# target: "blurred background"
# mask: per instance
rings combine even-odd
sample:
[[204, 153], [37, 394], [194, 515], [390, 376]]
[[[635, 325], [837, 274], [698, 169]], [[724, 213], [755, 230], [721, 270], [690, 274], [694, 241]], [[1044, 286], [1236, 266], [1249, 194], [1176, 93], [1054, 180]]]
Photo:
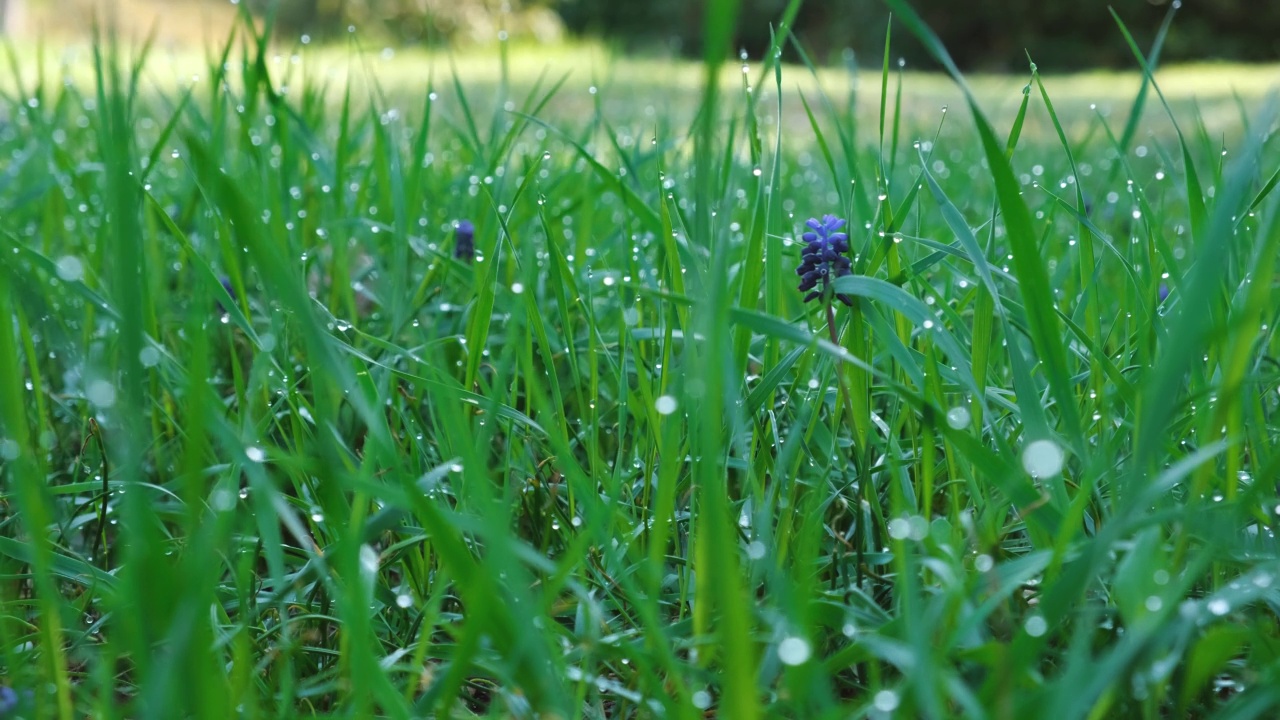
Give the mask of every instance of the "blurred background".
[[[668, 57], [697, 55], [703, 2], [695, 0], [278, 0], [277, 36], [288, 43], [305, 36], [316, 42], [343, 41], [350, 27], [358, 28], [362, 43], [392, 46], [460, 46], [493, 43], [503, 30], [513, 42], [552, 43], [580, 40], [601, 41], [632, 54]], [[914, 6], [941, 37], [963, 69], [971, 71], [1021, 71], [1026, 68], [1025, 48], [1034, 48], [1034, 59], [1043, 70], [1132, 67], [1133, 59], [1107, 9], [1113, 6], [1146, 48], [1169, 7], [1170, 0], [1073, 0], [1064, 3], [1039, 0], [968, 0], [961, 9], [954, 0], [915, 0]], [[162, 43], [199, 43], [226, 35], [238, 9], [229, 0], [0, 0], [0, 25], [11, 38], [80, 36], [89, 30], [95, 13], [114, 15], [125, 29], [141, 33], [156, 24]], [[1272, 0], [1186, 0], [1165, 44], [1164, 61], [1227, 61], [1273, 62], [1280, 58], [1280, 3]], [[881, 0], [806, 0], [794, 29], [809, 53], [819, 63], [879, 65], [888, 13]], [[755, 59], [769, 44], [769, 23], [779, 17], [788, 0], [744, 0], [737, 45]], [[918, 69], [930, 67], [924, 53], [904, 32], [895, 32], [893, 53]], [[243, 0], [254, 13], [264, 14], [275, 0]]]

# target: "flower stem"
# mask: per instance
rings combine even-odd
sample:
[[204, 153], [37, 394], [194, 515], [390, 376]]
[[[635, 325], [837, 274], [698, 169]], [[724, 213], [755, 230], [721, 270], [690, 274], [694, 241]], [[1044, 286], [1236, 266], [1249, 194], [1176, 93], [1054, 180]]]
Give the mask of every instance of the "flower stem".
[[[854, 459], [855, 469], [858, 469], [859, 462], [862, 450], [860, 446], [855, 420], [855, 412], [852, 402], [851, 395], [845, 383], [844, 376], [841, 368], [837, 365], [836, 377], [840, 394], [843, 399], [843, 404], [854, 447]], [[825, 305], [829, 337], [833, 345], [841, 347], [836, 328], [835, 315], [833, 303], [828, 299]]]
[[[868, 496], [870, 485], [869, 479], [863, 472], [863, 452], [856, 427], [855, 414], [851, 395], [845, 381], [842, 367], [837, 363], [835, 370], [838, 386], [838, 393], [843, 399], [843, 404], [852, 440], [852, 462], [862, 498], [865, 502], [870, 502]], [[863, 548], [865, 544], [864, 529], [862, 519], [862, 503], [858, 502], [853, 510], [855, 529], [854, 537], [856, 556], [855, 567], [857, 587], [861, 588], [863, 575]], [[841, 347], [836, 328], [835, 315], [832, 299], [829, 294], [825, 302], [827, 325], [829, 337], [833, 345]]]

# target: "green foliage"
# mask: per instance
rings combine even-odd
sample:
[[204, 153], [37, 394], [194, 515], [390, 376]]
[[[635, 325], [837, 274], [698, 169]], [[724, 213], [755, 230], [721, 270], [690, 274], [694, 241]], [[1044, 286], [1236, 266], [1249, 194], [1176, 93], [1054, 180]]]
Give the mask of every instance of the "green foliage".
[[[247, 21], [209, 61], [207, 79], [181, 92], [144, 88], [146, 47], [128, 65], [111, 42], [98, 43], [92, 84], [13, 80], [1, 128], [0, 359], [0, 671], [23, 717], [1027, 717], [1272, 717], [1280, 708], [1280, 545], [1276, 259], [1280, 249], [1276, 107], [1242, 103], [1238, 131], [1211, 136], [1202, 115], [1163, 104], [1176, 133], [1141, 114], [1148, 93], [1165, 104], [1151, 53], [1121, 24], [1114, 30], [1150, 75], [1126, 128], [1105, 114], [1068, 116], [1034, 65], [1013, 121], [990, 115], [922, 17], [895, 0], [895, 16], [963, 89], [966, 111], [908, 118], [886, 52], [877, 126], [856, 100], [783, 92], [809, 66], [751, 65], [736, 88], [717, 72], [750, 5], [718, 0], [705, 27], [701, 112], [646, 111], [602, 77], [585, 113], [570, 105], [564, 77], [517, 87], [507, 73], [489, 95], [457, 75], [438, 88], [430, 71], [406, 107], [382, 86], [328, 85], [301, 60], [272, 73], [266, 31]], [[854, 274], [832, 283], [853, 307], [804, 305], [795, 274], [804, 219], [828, 212], [848, 220]], [[475, 262], [453, 257], [454, 225], [475, 222]], [[769, 47], [804, 47], [780, 30]]]

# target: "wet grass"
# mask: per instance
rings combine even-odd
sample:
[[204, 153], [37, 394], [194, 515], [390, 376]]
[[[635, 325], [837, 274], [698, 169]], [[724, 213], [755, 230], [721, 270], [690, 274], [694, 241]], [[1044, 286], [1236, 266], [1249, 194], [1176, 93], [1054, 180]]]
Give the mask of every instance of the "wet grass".
[[[604, 76], [578, 112], [565, 112], [563, 75], [514, 83], [506, 55], [482, 99], [461, 77], [439, 71], [412, 94], [273, 69], [274, 49], [241, 28], [188, 89], [154, 88], [143, 65], [99, 44], [85, 83], [10, 80], [0, 179], [0, 333], [0, 661], [15, 713], [30, 717], [1028, 717], [1268, 717], [1280, 706], [1277, 405], [1275, 270], [1280, 239], [1275, 108], [1253, 95], [1228, 122], [1139, 82], [1113, 116], [1064, 102], [1033, 72], [1003, 98], [955, 90], [948, 110], [904, 107], [905, 82], [887, 56], [870, 95], [850, 94], [834, 72], [748, 61], [739, 86], [703, 82], [682, 109], [639, 103]], [[847, 221], [853, 273], [809, 305], [796, 288], [805, 219], [831, 213]], [[474, 256], [456, 253], [462, 220], [474, 223]], [[727, 36], [711, 31], [708, 57], [728, 57]]]

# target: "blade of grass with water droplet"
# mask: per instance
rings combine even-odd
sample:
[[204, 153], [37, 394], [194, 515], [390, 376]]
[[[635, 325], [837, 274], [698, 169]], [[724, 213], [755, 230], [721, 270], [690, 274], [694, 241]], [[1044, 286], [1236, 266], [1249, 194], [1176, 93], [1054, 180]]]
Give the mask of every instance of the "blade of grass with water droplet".
[[[71, 688], [66, 661], [58, 586], [54, 578], [71, 569], [64, 560], [60, 560], [46, 531], [53, 523], [53, 513], [45, 499], [43, 485], [46, 474], [35, 448], [23, 404], [23, 388], [19, 345], [12, 332], [13, 324], [7, 320], [0, 324], [0, 428], [4, 428], [0, 444], [17, 446], [4, 448], [5, 461], [0, 473], [6, 481], [6, 487], [14, 489], [22, 523], [30, 538], [28, 542], [18, 543], [10, 538], [1, 538], [0, 553], [29, 564], [35, 593], [35, 605], [43, 617], [36, 630], [35, 647], [40, 648], [47, 681], [51, 681], [59, 714], [68, 718], [72, 716]], [[0, 317], [13, 318], [8, 266], [0, 269]]]
[[[1187, 198], [1191, 221], [1191, 231], [1193, 239], [1198, 239], [1199, 233], [1204, 232], [1207, 212], [1202, 186], [1199, 180], [1194, 161], [1177, 119], [1154, 78], [1152, 67], [1138, 47], [1127, 27], [1113, 7], [1109, 9], [1122, 34], [1144, 73], [1145, 81], [1139, 95], [1141, 96], [1148, 84], [1155, 90], [1177, 134], [1184, 167]], [[1172, 17], [1173, 9], [1171, 9], [1166, 25]]]
[[947, 329], [934, 322], [934, 315], [923, 302], [901, 288], [883, 280], [866, 276], [849, 275], [835, 280], [832, 284], [835, 292], [863, 297], [884, 303], [915, 325], [924, 328], [924, 323], [928, 322], [933, 326], [923, 331], [935, 333], [935, 341], [942, 350], [947, 353], [948, 359], [960, 370], [962, 379], [974, 394], [981, 393], [972, 380], [972, 374], [968, 366], [968, 353], [964, 351], [961, 345]]
[[[1061, 146], [1067, 158], [1075, 190], [1076, 204], [1073, 208], [1059, 198], [1054, 198], [1076, 215], [1079, 243], [1079, 276], [1082, 298], [1078, 311], [1085, 317], [1085, 328], [1090, 338], [1102, 339], [1100, 304], [1097, 295], [1096, 261], [1093, 243], [1095, 233], [1083, 214], [1086, 207], [1080, 174], [1071, 145], [1040, 74], [1032, 61], [1032, 77], [1037, 86]], [[1100, 359], [1091, 351], [1089, 355], [1091, 396], [1084, 399], [1087, 415], [1097, 410], [1105, 400], [1104, 377]], [[1122, 264], [1131, 271], [1127, 263]]]
[[[1214, 210], [1202, 226], [1202, 232], [1194, 236], [1197, 261], [1189, 271], [1186, 286], [1187, 296], [1204, 300], [1180, 305], [1180, 312], [1168, 320], [1168, 342], [1143, 384], [1142, 407], [1136, 431], [1132, 477], [1146, 473], [1160, 446], [1166, 419], [1181, 396], [1180, 387], [1195, 358], [1201, 356], [1207, 338], [1215, 329], [1215, 315], [1222, 316], [1222, 296], [1214, 289], [1220, 287], [1228, 266], [1216, 260], [1225, 255], [1233, 237], [1234, 218], [1244, 205], [1248, 188], [1256, 175], [1258, 158], [1263, 138], [1255, 133], [1246, 142], [1225, 178], [1225, 186], [1215, 199]], [[1277, 104], [1273, 100], [1259, 117], [1256, 127], [1269, 127], [1276, 117]], [[1274, 244], [1270, 252], [1274, 256]]]
[[1030, 212], [1023, 198], [1009, 161], [995, 137], [994, 132], [958, 69], [937, 37], [903, 0], [887, 0], [901, 19], [937, 60], [941, 62], [964, 92], [980, 136], [1005, 222], [1014, 257], [1014, 264], [1031, 339], [1044, 368], [1066, 437], [1077, 453], [1083, 452], [1085, 445], [1074, 389], [1059, 328], [1047, 273], [1042, 263]]

